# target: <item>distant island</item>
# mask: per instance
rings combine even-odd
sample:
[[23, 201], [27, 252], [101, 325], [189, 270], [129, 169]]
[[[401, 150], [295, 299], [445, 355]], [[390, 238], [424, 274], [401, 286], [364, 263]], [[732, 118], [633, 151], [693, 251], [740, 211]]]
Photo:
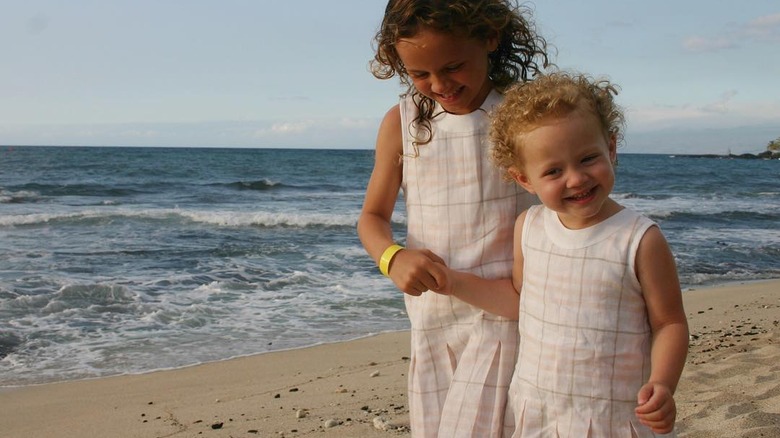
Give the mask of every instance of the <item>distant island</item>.
[[780, 151], [766, 151], [756, 154], [747, 153], [739, 154], [700, 154], [676, 154], [674, 155], [682, 156], [700, 158], [736, 159], [749, 159], [780, 160]]
[[765, 151], [757, 154], [746, 153], [740, 154], [733, 154], [729, 153], [725, 155], [713, 154], [685, 154], [685, 156], [694, 157], [709, 158], [732, 159], [758, 159], [773, 160], [777, 159], [780, 160], [780, 136], [778, 138], [768, 143]]

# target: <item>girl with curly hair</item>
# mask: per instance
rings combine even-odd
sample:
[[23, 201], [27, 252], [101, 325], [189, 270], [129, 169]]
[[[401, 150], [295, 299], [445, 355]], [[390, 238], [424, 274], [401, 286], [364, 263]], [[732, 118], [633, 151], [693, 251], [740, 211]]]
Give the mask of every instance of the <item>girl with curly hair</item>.
[[[673, 437], [676, 412], [674, 393], [683, 369], [688, 349], [688, 329], [674, 258], [660, 228], [650, 219], [620, 205], [610, 197], [615, 181], [614, 169], [624, 117], [613, 98], [617, 88], [606, 80], [595, 80], [581, 74], [557, 72], [509, 89], [503, 102], [494, 112], [491, 130], [494, 162], [516, 183], [539, 197], [543, 205], [532, 206], [516, 219], [514, 238], [514, 261], [512, 281], [483, 279], [470, 273], [448, 271], [437, 292], [456, 297], [510, 318], [519, 317], [520, 348], [509, 394], [506, 438], [557, 437]], [[486, 289], [495, 291], [489, 299], [476, 292]]]
[[[489, 162], [488, 114], [502, 99], [502, 91], [511, 84], [529, 80], [548, 65], [547, 44], [535, 31], [530, 10], [507, 0], [390, 0], [375, 40], [376, 53], [371, 65], [374, 76], [381, 79], [396, 77], [409, 88], [401, 101], [387, 112], [379, 128], [374, 168], [368, 185], [357, 231], [367, 252], [404, 295], [412, 335], [408, 393], [412, 437], [497, 437], [501, 435], [508, 385], [516, 357], [517, 321], [487, 312], [456, 298], [426, 291], [437, 288], [444, 275], [444, 265], [489, 279], [510, 278], [512, 262], [512, 224], [517, 215], [537, 200], [515, 184], [509, 184]], [[401, 189], [405, 197], [407, 230], [404, 247], [395, 243], [390, 222]]]

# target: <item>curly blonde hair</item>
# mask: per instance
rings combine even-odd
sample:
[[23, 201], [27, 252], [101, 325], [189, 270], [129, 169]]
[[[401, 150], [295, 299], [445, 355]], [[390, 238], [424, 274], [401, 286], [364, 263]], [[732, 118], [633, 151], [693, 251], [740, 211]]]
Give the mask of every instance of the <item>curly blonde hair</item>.
[[524, 145], [524, 135], [539, 127], [546, 119], [565, 116], [578, 109], [582, 109], [592, 112], [598, 120], [606, 138], [614, 136], [617, 142], [621, 144], [625, 119], [622, 109], [615, 103], [614, 98], [618, 93], [618, 86], [605, 79], [594, 79], [584, 74], [565, 72], [554, 72], [539, 77], [533, 81], [514, 85], [506, 91], [504, 101], [495, 108], [491, 116], [490, 138], [493, 144], [491, 154], [492, 162], [504, 171], [504, 177], [511, 181], [510, 168], [518, 168], [522, 166], [521, 151]]
[[381, 26], [374, 39], [375, 55], [370, 64], [372, 74], [379, 79], [388, 79], [398, 75], [401, 83], [407, 87], [406, 94], [411, 95], [418, 109], [418, 116], [413, 122], [422, 128], [425, 138], [417, 139], [417, 144], [425, 144], [431, 141], [431, 130], [430, 121], [434, 116], [435, 101], [417, 92], [394, 46], [400, 39], [413, 37], [423, 28], [459, 36], [484, 40], [497, 36], [499, 41], [498, 48], [489, 55], [489, 77], [494, 87], [500, 91], [514, 83], [528, 80], [549, 65], [546, 41], [536, 33], [529, 8], [516, 4], [514, 0], [389, 0]]

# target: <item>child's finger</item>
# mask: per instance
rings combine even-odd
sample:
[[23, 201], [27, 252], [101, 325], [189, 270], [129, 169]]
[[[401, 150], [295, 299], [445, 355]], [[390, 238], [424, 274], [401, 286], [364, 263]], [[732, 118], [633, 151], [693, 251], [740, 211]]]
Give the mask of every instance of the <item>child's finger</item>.
[[434, 262], [439, 263], [446, 266], [444, 259], [443, 259], [435, 253], [431, 251], [426, 249], [425, 252], [428, 257]]
[[443, 264], [435, 263], [429, 271], [429, 280], [425, 283], [429, 290], [432, 290], [442, 292], [446, 291], [448, 288], [448, 278], [446, 270], [447, 269]]
[[[648, 383], [642, 386], [639, 390], [637, 394], [637, 401], [638, 407], [644, 407], [651, 399], [653, 395], [654, 391], [654, 386]], [[644, 410], [644, 412], [649, 412], [653, 410], [652, 408], [648, 410]]]

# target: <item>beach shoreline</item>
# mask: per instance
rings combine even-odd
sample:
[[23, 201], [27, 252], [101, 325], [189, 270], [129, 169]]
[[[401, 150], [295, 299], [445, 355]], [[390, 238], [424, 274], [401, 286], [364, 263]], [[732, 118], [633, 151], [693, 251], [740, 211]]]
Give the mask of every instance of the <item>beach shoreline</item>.
[[[409, 331], [401, 331], [310, 347], [271, 352], [174, 369], [138, 374], [6, 388], [0, 389], [0, 431], [7, 438], [38, 437], [251, 437], [255, 436], [368, 438], [408, 435], [408, 410], [406, 388], [409, 348]], [[678, 408], [678, 436], [692, 438], [780, 436], [780, 341], [780, 279], [725, 284], [686, 290], [683, 295], [691, 333], [690, 353], [676, 396]]]

